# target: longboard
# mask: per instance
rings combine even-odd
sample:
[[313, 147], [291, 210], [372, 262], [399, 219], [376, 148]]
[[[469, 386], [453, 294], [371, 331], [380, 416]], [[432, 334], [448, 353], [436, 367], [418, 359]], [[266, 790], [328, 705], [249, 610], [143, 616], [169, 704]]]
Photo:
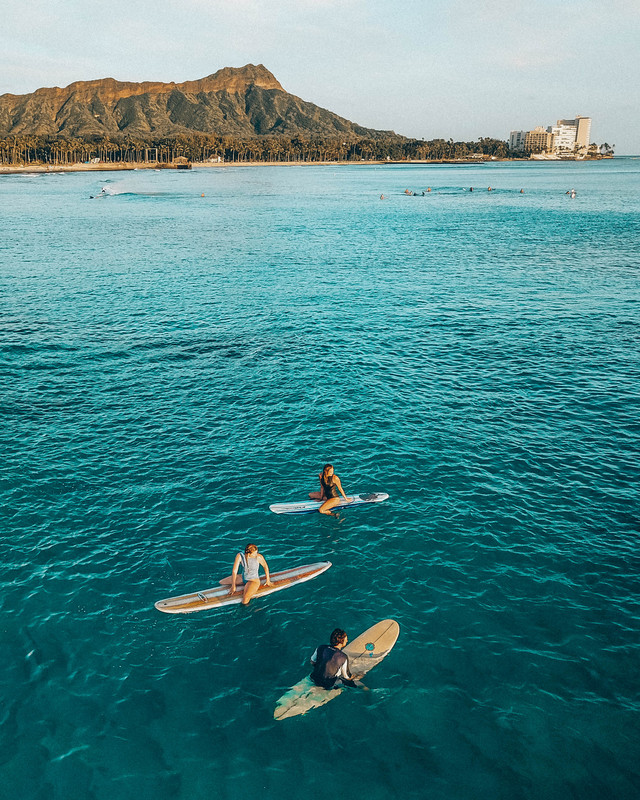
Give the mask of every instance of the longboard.
[[[241, 603], [244, 585], [239, 580], [236, 590], [233, 595], [229, 594], [229, 586], [219, 586], [202, 591], [160, 600], [155, 603], [155, 608], [165, 613], [191, 613], [203, 610], [216, 609]], [[261, 585], [254, 597], [266, 596], [273, 593], [310, 580], [318, 576], [331, 567], [331, 562], [324, 561], [278, 572], [272, 572], [270, 576], [273, 585], [269, 587], [265, 586], [265, 578], [261, 577]]]
[[[306, 501], [283, 503], [277, 503], [269, 506], [270, 510], [277, 514], [295, 514], [315, 512], [320, 508], [323, 502], [308, 500]], [[382, 492], [367, 493], [352, 495], [352, 502], [345, 502], [342, 498], [340, 503], [332, 508], [335, 509], [348, 507], [371, 503], [377, 503], [385, 501], [389, 498], [389, 494]]]
[[[399, 634], [399, 625], [395, 620], [387, 619], [374, 625], [347, 644], [343, 651], [349, 658], [349, 668], [352, 675], [362, 676], [383, 660], [395, 644]], [[310, 677], [306, 677], [283, 695], [277, 702], [273, 717], [278, 720], [306, 713], [310, 710], [325, 704], [340, 694], [344, 689], [324, 689], [313, 684]]]

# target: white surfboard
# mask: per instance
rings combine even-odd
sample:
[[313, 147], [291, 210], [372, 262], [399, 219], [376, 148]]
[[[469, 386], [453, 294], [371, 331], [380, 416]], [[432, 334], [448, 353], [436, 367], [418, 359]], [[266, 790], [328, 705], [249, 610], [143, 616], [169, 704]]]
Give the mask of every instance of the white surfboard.
[[[399, 624], [394, 620], [388, 619], [379, 622], [348, 643], [343, 651], [349, 658], [349, 668], [352, 675], [362, 676], [383, 660], [396, 643], [399, 633]], [[274, 718], [278, 720], [307, 713], [310, 710], [325, 704], [342, 693], [343, 689], [324, 689], [313, 684], [310, 677], [306, 677], [287, 692], [277, 701]]]
[[[216, 609], [241, 603], [244, 585], [239, 580], [233, 596], [229, 592], [230, 586], [218, 586], [201, 591], [157, 601], [154, 608], [165, 613], [182, 614], [211, 609]], [[278, 572], [271, 572], [270, 577], [273, 585], [268, 588], [265, 584], [265, 578], [261, 576], [261, 585], [253, 599], [268, 595], [281, 590], [314, 579], [332, 566], [331, 562], [324, 561]]]
[[[320, 508], [323, 502], [308, 500], [304, 501], [287, 503], [277, 503], [269, 506], [270, 510], [277, 514], [295, 514], [315, 512]], [[342, 499], [340, 503], [334, 506], [332, 510], [370, 503], [377, 503], [385, 501], [389, 498], [389, 494], [382, 492], [366, 493], [347, 496], [351, 498], [351, 502], [347, 502]]]

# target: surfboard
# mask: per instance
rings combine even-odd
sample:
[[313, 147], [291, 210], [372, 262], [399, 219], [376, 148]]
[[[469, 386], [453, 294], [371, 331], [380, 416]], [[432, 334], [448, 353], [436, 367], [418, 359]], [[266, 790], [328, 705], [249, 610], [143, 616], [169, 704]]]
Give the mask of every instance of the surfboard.
[[[349, 668], [352, 675], [360, 676], [366, 673], [386, 657], [396, 643], [399, 633], [399, 625], [395, 620], [387, 619], [379, 622], [348, 643], [343, 652], [349, 656]], [[283, 695], [277, 702], [273, 717], [277, 720], [304, 714], [310, 710], [325, 704], [342, 693], [343, 689], [324, 689], [313, 684], [310, 677], [306, 677]]]
[[[270, 510], [277, 514], [297, 514], [314, 512], [318, 510], [323, 502], [308, 500], [304, 501], [287, 503], [277, 503], [269, 506]], [[340, 503], [334, 506], [332, 510], [360, 505], [370, 503], [377, 503], [385, 501], [389, 498], [389, 494], [382, 492], [351, 495], [353, 502], [346, 502], [342, 499]]]
[[[234, 594], [229, 594], [229, 586], [218, 586], [201, 591], [160, 600], [155, 603], [155, 608], [165, 613], [183, 614], [212, 609], [217, 609], [241, 603], [244, 585], [239, 583]], [[278, 572], [271, 572], [270, 576], [273, 585], [269, 587], [265, 586], [265, 578], [261, 576], [261, 585], [254, 597], [262, 597], [304, 582], [314, 579], [332, 566], [331, 562], [323, 561]]]

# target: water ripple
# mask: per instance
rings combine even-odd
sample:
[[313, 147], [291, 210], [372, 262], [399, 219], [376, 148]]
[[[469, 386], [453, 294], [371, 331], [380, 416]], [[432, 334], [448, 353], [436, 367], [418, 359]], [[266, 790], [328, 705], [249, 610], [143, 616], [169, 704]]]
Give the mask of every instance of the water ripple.
[[[314, 794], [331, 774], [345, 791], [387, 797], [475, 798], [561, 796], [635, 798], [640, 760], [636, 679], [640, 622], [638, 536], [640, 345], [636, 193], [638, 173], [617, 162], [584, 166], [580, 206], [563, 204], [553, 166], [473, 166], [464, 180], [505, 185], [495, 199], [460, 193], [455, 168], [267, 169], [147, 176], [154, 188], [130, 182], [103, 204], [84, 204], [92, 176], [7, 182], [0, 227], [5, 267], [0, 278], [0, 367], [3, 371], [1, 510], [3, 693], [3, 786], [27, 796], [101, 798], [145, 792], [161, 800], [216, 793]], [[398, 618], [402, 634], [391, 656], [367, 678], [371, 693], [347, 692], [317, 713], [274, 724], [274, 700], [307, 673], [309, 653], [338, 625], [355, 634], [383, 617]], [[243, 608], [185, 617], [158, 614], [152, 603], [161, 597], [211, 586], [231, 569], [234, 555], [248, 540], [257, 541], [273, 569], [328, 558], [334, 566], [316, 580]], [[347, 491], [387, 490], [388, 503], [342, 511], [338, 518], [275, 516], [268, 503], [305, 497], [324, 462], [333, 461]], [[402, 195], [407, 180], [434, 185], [433, 196], [410, 205]], [[190, 186], [206, 186], [211, 205], [189, 203]]]

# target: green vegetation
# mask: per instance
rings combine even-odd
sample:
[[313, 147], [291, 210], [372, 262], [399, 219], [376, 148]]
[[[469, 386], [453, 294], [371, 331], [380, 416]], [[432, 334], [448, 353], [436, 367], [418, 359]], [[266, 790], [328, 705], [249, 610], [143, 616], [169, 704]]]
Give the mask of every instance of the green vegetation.
[[8, 136], [0, 141], [0, 165], [70, 165], [89, 162], [97, 158], [100, 162], [116, 164], [147, 162], [169, 164], [182, 157], [194, 162], [213, 160], [233, 163], [254, 161], [265, 162], [382, 161], [425, 160], [442, 161], [509, 157], [507, 142], [489, 138], [482, 138], [475, 142], [455, 142], [451, 140], [437, 139], [429, 141], [409, 139], [392, 134], [385, 136], [344, 138], [268, 136], [245, 138], [194, 133], [161, 138], [133, 139], [89, 138], [85, 139], [42, 136]]

